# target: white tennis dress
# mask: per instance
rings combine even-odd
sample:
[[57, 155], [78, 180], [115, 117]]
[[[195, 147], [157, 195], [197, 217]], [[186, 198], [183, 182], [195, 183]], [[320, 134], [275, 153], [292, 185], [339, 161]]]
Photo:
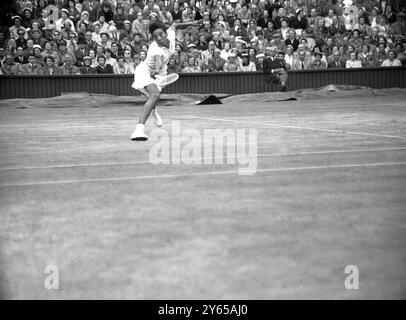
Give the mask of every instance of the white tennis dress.
[[175, 30], [170, 27], [167, 31], [167, 37], [169, 41], [169, 48], [161, 47], [154, 40], [149, 47], [146, 59], [137, 66], [134, 73], [134, 81], [132, 85], [133, 88], [138, 90], [147, 95], [148, 95], [144, 88], [149, 85], [155, 83], [160, 91], [162, 90], [163, 86], [159, 85], [157, 79], [151, 78], [151, 73], [158, 73], [158, 77], [167, 75], [167, 66], [170, 58], [175, 51]]

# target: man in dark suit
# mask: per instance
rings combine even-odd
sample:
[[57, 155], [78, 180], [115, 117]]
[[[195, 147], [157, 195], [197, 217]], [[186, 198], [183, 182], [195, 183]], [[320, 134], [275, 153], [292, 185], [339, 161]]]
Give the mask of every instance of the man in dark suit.
[[285, 64], [277, 58], [276, 59], [277, 47], [275, 46], [265, 48], [265, 58], [263, 64], [263, 71], [267, 76], [267, 82], [281, 82], [282, 86], [280, 91], [287, 91], [287, 82], [288, 76]]
[[346, 66], [345, 62], [341, 59], [341, 56], [339, 52], [337, 51], [333, 53], [333, 62], [332, 60], [329, 64], [328, 62], [328, 68], [345, 68]]
[[89, 51], [86, 47], [86, 40], [80, 37], [77, 43], [78, 48], [75, 52], [76, 61], [76, 65], [79, 67], [83, 66], [83, 59], [84, 57], [89, 55]]
[[14, 60], [15, 62], [20, 64], [22, 65], [28, 63], [28, 59], [26, 55], [25, 56], [24, 48], [20, 46], [18, 46], [16, 50], [16, 54]]
[[86, 46], [85, 46], [88, 51], [92, 50], [96, 50], [97, 44], [93, 39], [92, 41], [92, 32], [90, 31], [86, 31], [85, 36], [85, 38]]

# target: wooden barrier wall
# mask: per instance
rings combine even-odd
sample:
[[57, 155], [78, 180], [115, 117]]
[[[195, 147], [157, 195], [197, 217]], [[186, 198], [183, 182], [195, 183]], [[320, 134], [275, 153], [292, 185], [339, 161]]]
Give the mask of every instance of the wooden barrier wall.
[[[41, 98], [57, 96], [62, 92], [80, 92], [99, 93], [117, 95], [129, 95], [140, 94], [130, 87], [133, 80], [133, 75], [75, 75], [71, 76], [23, 75], [16, 76], [0, 75], [0, 99], [25, 98]], [[342, 85], [360, 85], [375, 88], [406, 87], [406, 67], [389, 67], [385, 68], [345, 69], [308, 70], [289, 71], [288, 87], [290, 91], [308, 88], [316, 88], [331, 84]], [[237, 94], [267, 92], [277, 90], [276, 86], [265, 83], [265, 75], [261, 72], [220, 72], [218, 73], [191, 73], [181, 74], [178, 81], [164, 89], [164, 93], [198, 93], [205, 94], [222, 93]]]

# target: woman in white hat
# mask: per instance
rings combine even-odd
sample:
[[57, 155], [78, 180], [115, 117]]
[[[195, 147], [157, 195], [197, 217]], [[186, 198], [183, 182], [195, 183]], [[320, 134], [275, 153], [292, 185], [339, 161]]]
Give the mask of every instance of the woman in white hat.
[[55, 26], [57, 30], [61, 31], [62, 28], [66, 22], [70, 22], [70, 24], [73, 28], [74, 24], [73, 22], [68, 16], [68, 10], [65, 8], [63, 8], [60, 12], [60, 19], [59, 19], [55, 22]]

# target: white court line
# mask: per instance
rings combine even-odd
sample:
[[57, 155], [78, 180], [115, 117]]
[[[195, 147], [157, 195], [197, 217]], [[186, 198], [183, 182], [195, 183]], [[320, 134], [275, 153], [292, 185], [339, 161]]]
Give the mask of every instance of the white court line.
[[308, 127], [299, 126], [281, 125], [271, 123], [255, 122], [250, 122], [237, 120], [225, 119], [207, 117], [193, 116], [184, 116], [186, 117], [195, 119], [199, 119], [216, 121], [227, 122], [252, 125], [267, 126], [282, 128], [307, 130], [316, 131], [336, 133], [347, 134], [361, 135], [370, 136], [390, 138], [406, 139], [406, 137], [402, 136], [389, 135], [377, 134], [358, 132], [342, 130], [327, 129], [323, 129]]
[[[160, 179], [201, 176], [236, 174], [238, 175], [239, 171], [237, 170], [231, 170], [227, 171], [199, 172], [180, 174], [168, 174], [158, 175], [140, 176], [136, 176], [113, 178], [84, 179], [70, 180], [50, 181], [22, 183], [12, 183], [0, 184], [0, 188], [5, 187], [18, 187], [29, 186], [48, 185], [69, 184], [80, 183], [103, 182], [128, 181], [135, 180]], [[330, 169], [353, 168], [362, 167], [362, 168], [382, 166], [401, 166], [406, 165], [406, 162], [393, 162], [389, 163], [378, 163], [356, 164], [321, 166], [295, 167], [262, 169], [256, 170], [256, 173], [279, 172], [301, 171]], [[249, 175], [244, 177], [250, 177]]]
[[[47, 166], [37, 166], [15, 167], [0, 167], [0, 171], [22, 170], [45, 169], [70, 168], [81, 167], [104, 166], [130, 165], [145, 164], [151, 164], [151, 161], [142, 160], [144, 161], [117, 162], [97, 163], [71, 164], [66, 164]], [[365, 149], [352, 149], [342, 150], [320, 151], [299, 152], [293, 153], [267, 153], [261, 154], [254, 156], [248, 158], [253, 158], [285, 156], [307, 155], [320, 154], [330, 154], [345, 153], [370, 152], [406, 150], [406, 147], [399, 147], [397, 148], [387, 148]], [[213, 160], [222, 159], [225, 157], [204, 157], [199, 159], [201, 161], [208, 160], [212, 159]]]

